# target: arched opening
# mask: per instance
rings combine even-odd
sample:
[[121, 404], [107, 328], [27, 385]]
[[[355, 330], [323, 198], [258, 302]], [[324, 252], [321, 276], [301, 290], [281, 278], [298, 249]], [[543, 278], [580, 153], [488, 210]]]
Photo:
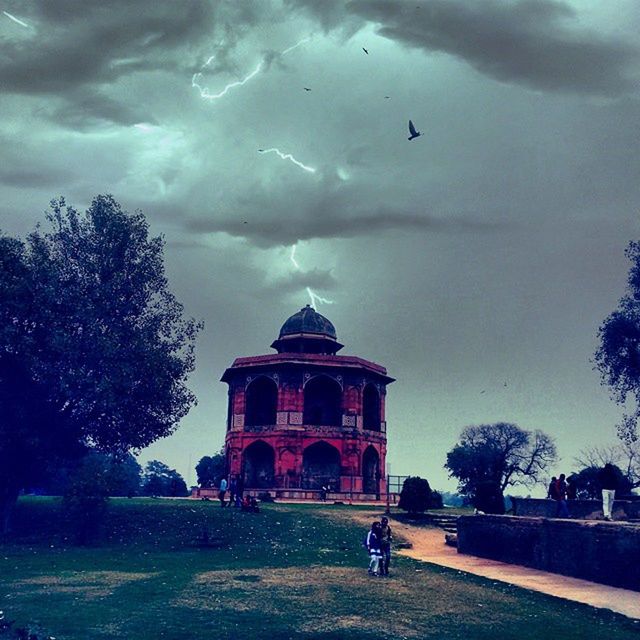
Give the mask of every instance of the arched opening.
[[340, 455], [337, 449], [325, 442], [320, 441], [306, 448], [303, 453], [303, 473], [302, 482], [303, 488], [310, 489], [320, 489], [324, 486], [336, 491], [339, 487], [341, 460]]
[[380, 431], [381, 422], [380, 419], [380, 399], [379, 392], [373, 384], [367, 384], [364, 389], [363, 394], [363, 426], [365, 430]]
[[272, 379], [261, 376], [251, 382], [246, 389], [245, 394], [245, 401], [246, 405], [245, 414], [245, 426], [276, 425], [276, 417], [278, 389], [276, 383]]
[[304, 424], [311, 425], [341, 426], [341, 409], [342, 389], [336, 381], [326, 376], [317, 376], [309, 381], [304, 388]]
[[257, 441], [248, 446], [243, 453], [243, 468], [244, 486], [247, 488], [269, 488], [273, 486], [274, 480], [274, 461], [275, 457], [273, 448], [262, 441]]
[[367, 493], [379, 495], [380, 468], [379, 461], [379, 455], [375, 448], [371, 445], [369, 445], [363, 455], [362, 463], [363, 481], [363, 489], [364, 493]]

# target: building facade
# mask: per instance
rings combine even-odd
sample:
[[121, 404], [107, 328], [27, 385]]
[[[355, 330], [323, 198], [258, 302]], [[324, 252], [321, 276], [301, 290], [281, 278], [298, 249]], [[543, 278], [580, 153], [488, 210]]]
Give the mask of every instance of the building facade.
[[386, 491], [385, 464], [387, 442], [385, 412], [386, 386], [394, 381], [381, 365], [355, 356], [336, 355], [343, 346], [337, 340], [335, 328], [329, 320], [307, 305], [285, 322], [272, 346], [277, 353], [236, 359], [221, 378], [228, 384], [228, 410], [225, 449], [230, 477], [242, 478], [246, 489], [270, 490], [279, 495], [311, 497], [325, 487], [332, 491], [374, 499]]

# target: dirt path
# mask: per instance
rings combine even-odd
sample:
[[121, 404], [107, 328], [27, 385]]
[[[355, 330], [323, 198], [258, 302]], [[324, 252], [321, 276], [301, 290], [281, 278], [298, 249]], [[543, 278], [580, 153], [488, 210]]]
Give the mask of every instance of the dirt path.
[[[392, 528], [396, 539], [401, 538], [412, 544], [412, 549], [399, 549], [395, 553], [426, 562], [443, 566], [540, 592], [549, 595], [601, 608], [605, 608], [635, 619], [640, 619], [640, 593], [633, 591], [600, 584], [566, 576], [464, 554], [458, 554], [456, 549], [444, 544], [444, 530], [437, 528], [415, 526], [391, 520]], [[368, 526], [373, 519], [380, 516], [380, 510], [369, 512], [342, 512], [347, 516], [361, 524]]]

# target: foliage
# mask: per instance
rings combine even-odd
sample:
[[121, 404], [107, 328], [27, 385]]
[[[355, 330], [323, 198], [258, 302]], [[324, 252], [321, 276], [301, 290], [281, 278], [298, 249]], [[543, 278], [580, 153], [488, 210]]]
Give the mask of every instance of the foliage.
[[194, 369], [194, 342], [200, 324], [183, 317], [183, 308], [170, 291], [164, 272], [162, 237], [148, 238], [148, 225], [142, 213], [127, 214], [111, 196], [97, 196], [83, 216], [67, 205], [63, 199], [52, 201], [46, 231], [39, 227], [23, 241], [0, 234], [0, 415], [0, 531], [7, 526], [10, 509], [20, 489], [35, 483], [47, 459], [80, 456], [87, 446], [120, 454], [143, 447], [173, 432], [196, 399], [186, 386], [187, 375]]
[[443, 504], [443, 497], [441, 493], [437, 491], [433, 490], [431, 493], [429, 505], [428, 509], [442, 509], [444, 505]]
[[447, 461], [445, 465], [449, 472], [450, 477], [456, 477], [459, 482], [458, 492], [469, 498], [474, 507], [488, 513], [504, 513], [504, 492], [507, 487], [522, 483], [526, 485], [532, 485], [542, 481], [544, 472], [556, 456], [555, 446], [552, 439], [541, 431], [528, 432], [511, 423], [497, 423], [488, 425], [470, 426], [463, 429], [458, 443], [447, 455]]
[[[640, 486], [640, 436], [637, 425], [640, 414], [640, 242], [630, 242], [625, 253], [631, 264], [627, 280], [626, 292], [620, 300], [617, 308], [604, 320], [599, 329], [598, 334], [600, 345], [595, 353], [595, 364], [601, 375], [601, 384], [609, 386], [613, 400], [625, 408], [625, 414], [617, 429], [627, 460], [627, 475], [635, 486]], [[629, 403], [631, 399], [633, 405], [629, 408]]]
[[149, 496], [184, 497], [190, 495], [183, 477], [174, 469], [170, 469], [166, 464], [156, 460], [152, 460], [145, 466], [143, 481], [143, 494]]
[[46, 495], [64, 495], [73, 475], [88, 458], [100, 470], [100, 476], [105, 478], [107, 496], [121, 496], [130, 497], [138, 495], [141, 491], [142, 469], [132, 454], [128, 453], [121, 457], [93, 450], [87, 453], [83, 458], [62, 464], [58, 464], [54, 461], [49, 464], [43, 480], [37, 486], [38, 493]]
[[582, 450], [575, 459], [576, 463], [582, 468], [593, 467], [602, 467], [608, 463], [620, 468], [631, 488], [635, 488], [640, 486], [640, 441], [627, 440], [621, 432], [622, 425], [620, 425], [618, 431], [620, 441], [617, 445], [602, 447], [593, 447]]
[[[576, 487], [576, 497], [579, 499], [595, 499], [600, 500], [602, 497], [602, 487], [600, 479], [600, 474], [603, 467], [595, 466], [584, 467], [578, 474], [573, 474], [572, 479]], [[627, 495], [631, 492], [632, 486], [627, 477], [619, 467], [613, 465], [616, 478], [616, 498]]]
[[196, 466], [197, 480], [199, 486], [203, 488], [209, 488], [218, 485], [220, 479], [226, 475], [226, 459], [222, 448], [218, 453], [213, 456], [206, 456], [202, 457]]
[[405, 478], [401, 492], [398, 507], [410, 513], [422, 513], [431, 506], [431, 490], [427, 480], [416, 476], [412, 477]]

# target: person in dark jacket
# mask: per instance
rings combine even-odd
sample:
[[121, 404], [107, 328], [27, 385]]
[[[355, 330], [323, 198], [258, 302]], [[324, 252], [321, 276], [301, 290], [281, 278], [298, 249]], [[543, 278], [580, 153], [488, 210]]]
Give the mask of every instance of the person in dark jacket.
[[558, 479], [554, 476], [553, 476], [548, 487], [548, 489], [547, 498], [550, 499], [557, 500], [557, 488], [556, 484]]
[[569, 513], [567, 503], [567, 484], [565, 478], [565, 474], [561, 474], [556, 482], [556, 498], [557, 502], [556, 517], [561, 518], [569, 518]]
[[603, 511], [604, 519], [608, 521], [612, 520], [612, 509], [615, 496], [615, 491], [617, 487], [617, 477], [613, 465], [608, 463], [598, 472], [598, 480], [602, 488]]
[[382, 557], [380, 563], [380, 575], [385, 576], [389, 576], [389, 567], [391, 555], [391, 548], [392, 536], [391, 527], [389, 526], [387, 517], [382, 517], [380, 525], [380, 535], [381, 551]]

